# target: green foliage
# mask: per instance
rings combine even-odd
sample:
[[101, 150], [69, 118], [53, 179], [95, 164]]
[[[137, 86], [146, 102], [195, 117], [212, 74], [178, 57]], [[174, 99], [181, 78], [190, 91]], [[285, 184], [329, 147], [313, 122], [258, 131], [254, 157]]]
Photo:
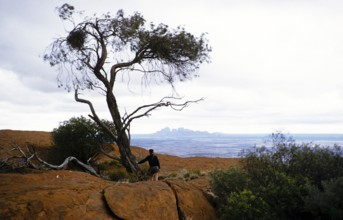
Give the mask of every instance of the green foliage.
[[327, 180], [322, 182], [323, 190], [319, 189], [313, 185], [308, 186], [309, 195], [305, 199], [305, 209], [311, 212], [314, 217], [324, 219], [330, 219], [334, 220], [343, 219], [343, 177], [333, 178], [335, 179]]
[[129, 173], [121, 163], [119, 159], [114, 159], [116, 160], [107, 160], [97, 164], [97, 169], [100, 175], [109, 180], [114, 181], [115, 181], [135, 182], [148, 179], [148, 172], [149, 166], [147, 165], [142, 167], [141, 171], [138, 173], [132, 174], [134, 173]]
[[[57, 8], [60, 18], [66, 22], [71, 22], [73, 28], [67, 31], [67, 35], [57, 39], [51, 44], [44, 56], [44, 60], [49, 62], [51, 66], [59, 65], [61, 71], [66, 68], [68, 74], [71, 69], [75, 71], [67, 77], [59, 82], [69, 90], [71, 86], [77, 84], [78, 88], [83, 89], [94, 89], [93, 85], [98, 85], [104, 82], [106, 76], [111, 74], [105, 72], [114, 65], [116, 71], [127, 71], [127, 69], [138, 70], [148, 73], [144, 77], [150, 77], [154, 80], [156, 79], [172, 83], [176, 80], [184, 80], [197, 76], [196, 71], [201, 63], [210, 61], [209, 54], [211, 50], [204, 33], [197, 37], [190, 33], [180, 26], [173, 29], [164, 24], [156, 25], [152, 23], [148, 26], [143, 16], [137, 12], [130, 16], [126, 16], [121, 9], [114, 16], [109, 13], [101, 15], [85, 16], [80, 13], [75, 13], [75, 8], [71, 5], [65, 4]], [[81, 22], [77, 23], [74, 20], [75, 15], [79, 15]], [[121, 60], [121, 63], [111, 63], [113, 60]], [[113, 77], [118, 74], [112, 74]]]
[[[271, 216], [275, 219], [301, 219], [307, 217], [312, 218], [316, 217], [324, 219], [333, 219], [337, 216], [342, 217], [343, 207], [342, 202], [343, 190], [343, 160], [341, 147], [337, 146], [332, 148], [316, 146], [309, 144], [296, 144], [294, 140], [288, 139], [281, 133], [271, 135], [271, 147], [261, 147], [245, 153], [241, 170], [231, 168], [226, 171], [216, 171], [211, 174], [211, 183], [213, 191], [218, 197], [218, 202], [222, 216], [236, 216], [232, 219], [248, 219], [252, 213], [257, 216]], [[262, 206], [251, 205], [257, 199]], [[331, 205], [335, 202], [336, 205]]]
[[301, 208], [303, 204], [302, 198], [303, 186], [298, 184], [296, 180], [290, 176], [283, 172], [275, 171], [271, 170], [269, 175], [264, 178], [267, 180], [260, 182], [253, 178], [251, 180], [252, 184], [251, 188], [254, 192], [258, 192], [259, 196], [267, 203], [270, 208], [266, 214], [275, 216], [279, 219], [286, 219], [293, 218], [295, 213], [301, 213]]
[[110, 160], [106, 160], [99, 163], [97, 163], [97, 169], [100, 170], [104, 170], [104, 171], [110, 168], [115, 167], [120, 167], [123, 165], [120, 162], [119, 157], [118, 159]]
[[262, 177], [271, 174], [270, 170], [277, 170], [281, 172], [285, 172], [287, 175], [292, 177], [303, 183], [309, 181], [321, 188], [321, 181], [337, 177], [343, 175], [343, 162], [341, 149], [338, 145], [333, 148], [314, 146], [310, 144], [305, 144], [297, 145], [294, 143], [288, 143], [287, 145], [283, 145], [270, 148], [263, 147], [247, 154], [243, 163], [243, 168], [247, 171], [256, 179], [263, 181], [266, 179]]
[[220, 203], [224, 203], [231, 193], [238, 192], [242, 191], [243, 190], [248, 187], [249, 181], [249, 177], [247, 173], [243, 170], [238, 169], [233, 167], [232, 167], [225, 171], [218, 170], [211, 173], [210, 172], [212, 190], [214, 191]]
[[149, 165], [146, 163], [145, 163], [141, 165], [140, 168], [139, 172], [136, 174], [137, 178], [137, 180], [142, 180], [140, 181], [144, 180], [143, 181], [150, 179], [148, 178], [151, 178]]
[[276, 219], [270, 215], [265, 214], [270, 212], [268, 211], [269, 207], [265, 201], [260, 197], [256, 195], [250, 190], [243, 190], [238, 192], [232, 192], [227, 199], [226, 203], [222, 206], [220, 211], [222, 215], [221, 214], [221, 219], [242, 219], [247, 220], [264, 219]]
[[128, 173], [125, 169], [126, 168], [116, 168], [109, 171], [109, 176], [110, 180], [115, 181], [122, 181], [127, 180], [128, 182], [131, 178], [131, 174]]
[[73, 6], [66, 3], [61, 6], [62, 7], [57, 8], [57, 9], [59, 13], [59, 17], [63, 20], [70, 19], [70, 18], [74, 12], [74, 8]]
[[[105, 133], [101, 129], [96, 123], [82, 116], [77, 118], [72, 118], [67, 121], [62, 122], [59, 127], [54, 129], [52, 133], [52, 136], [55, 147], [55, 150], [61, 158], [59, 159], [63, 160], [69, 156], [73, 156], [86, 163], [89, 159], [97, 155], [100, 151], [100, 146], [108, 148], [107, 144], [111, 143], [111, 138]], [[104, 121], [103, 122], [113, 129], [114, 127], [110, 122]]]

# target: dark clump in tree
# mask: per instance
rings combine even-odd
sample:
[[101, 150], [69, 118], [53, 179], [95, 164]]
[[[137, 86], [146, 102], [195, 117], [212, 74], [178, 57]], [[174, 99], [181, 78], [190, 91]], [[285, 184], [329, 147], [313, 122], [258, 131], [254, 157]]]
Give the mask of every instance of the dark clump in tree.
[[[165, 82], [173, 87], [175, 82], [193, 78], [198, 76], [197, 71], [202, 62], [209, 62], [209, 53], [211, 49], [208, 45], [204, 33], [197, 37], [188, 32], [182, 27], [171, 29], [165, 24], [156, 25], [152, 23], [148, 25], [141, 14], [135, 13], [131, 16], [125, 16], [123, 11], [119, 10], [115, 16], [108, 13], [101, 16], [95, 16], [88, 17], [78, 13], [81, 17], [81, 21], [77, 23], [73, 17], [76, 13], [74, 7], [67, 3], [58, 8], [58, 12], [61, 19], [72, 24], [71, 30], [67, 30], [66, 36], [56, 39], [49, 47], [44, 56], [44, 60], [49, 62], [51, 66], [57, 66], [60, 72], [58, 79], [58, 85], [69, 90], [75, 89], [75, 100], [88, 105], [91, 112], [90, 116], [112, 139], [118, 145], [121, 157], [121, 162], [129, 172], [137, 172], [139, 168], [130, 148], [130, 132], [131, 122], [136, 119], [150, 115], [152, 111], [162, 107], [168, 107], [180, 111], [193, 102], [197, 102], [202, 99], [182, 102], [178, 97], [163, 97], [157, 102], [139, 106], [131, 112], [123, 113], [119, 111], [118, 97], [114, 90], [118, 77], [128, 74], [130, 78], [141, 78], [146, 85], [152, 82]], [[115, 128], [115, 132], [109, 129], [101, 120], [97, 114], [92, 102], [86, 99], [81, 99], [78, 94], [81, 89], [97, 90], [104, 94], [108, 109]]]
[[219, 209], [222, 219], [233, 217], [236, 219], [342, 219], [343, 208], [342, 204], [343, 196], [341, 188], [343, 175], [343, 156], [341, 146], [327, 147], [322, 147], [317, 145], [307, 144], [296, 144], [294, 140], [286, 138], [283, 134], [278, 133], [272, 135], [272, 147], [262, 147], [246, 152], [242, 162], [242, 169], [230, 169], [226, 171], [216, 171], [211, 174], [213, 191], [218, 197]]

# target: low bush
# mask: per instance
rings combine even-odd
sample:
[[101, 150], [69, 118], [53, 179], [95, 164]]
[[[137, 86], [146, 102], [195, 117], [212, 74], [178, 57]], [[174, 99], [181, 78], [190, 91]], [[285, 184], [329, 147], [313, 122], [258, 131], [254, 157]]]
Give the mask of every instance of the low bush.
[[[105, 133], [102, 130], [95, 122], [82, 116], [77, 118], [72, 118], [67, 121], [62, 122], [59, 127], [54, 129], [52, 133], [52, 137], [53, 141], [55, 147], [53, 151], [54, 153], [53, 157], [58, 157], [60, 163], [67, 157], [73, 156], [85, 163], [91, 158], [96, 156], [100, 151], [100, 145], [104, 148], [110, 148], [111, 138]], [[108, 127], [114, 130], [114, 125], [107, 121], [103, 121]]]
[[[338, 190], [343, 184], [343, 163], [342, 150], [340, 146], [336, 146], [332, 148], [304, 144], [298, 145], [291, 139], [287, 139], [283, 134], [277, 134], [272, 136], [272, 146], [257, 148], [245, 153], [241, 169], [232, 168], [225, 171], [216, 171], [211, 174], [211, 183], [212, 189], [217, 198], [219, 209], [222, 219], [226, 219], [230, 216], [234, 219], [261, 219], [257, 216], [264, 216], [262, 219], [270, 218], [275, 219], [302, 219], [307, 218], [311, 219], [315, 218], [324, 219], [337, 219], [342, 216], [343, 208], [342, 202], [338, 202], [328, 208], [333, 201], [342, 201], [343, 193], [343, 187]], [[325, 200], [327, 205], [321, 203]], [[333, 193], [335, 189], [338, 193]], [[253, 218], [248, 217], [255, 215]]]
[[343, 177], [340, 177], [328, 180], [322, 182], [323, 190], [319, 189], [313, 185], [308, 186], [309, 195], [305, 197], [305, 209], [309, 211], [317, 219], [329, 219], [336, 220], [343, 219]]
[[269, 213], [269, 207], [267, 203], [260, 197], [250, 190], [245, 189], [238, 192], [232, 192], [229, 196], [224, 204], [220, 209], [221, 215], [221, 219], [244, 219], [248, 220], [263, 219], [275, 219], [274, 216], [266, 215], [266, 213]]
[[248, 188], [249, 181], [249, 177], [247, 173], [243, 170], [235, 168], [236, 167], [232, 167], [227, 170], [223, 171], [224, 170], [218, 170], [210, 173], [212, 190], [214, 191], [220, 203], [225, 203], [230, 194], [235, 192], [236, 193], [242, 191], [247, 188]]
[[110, 180], [115, 181], [129, 181], [133, 178], [132, 177], [125, 169], [126, 168], [115, 168], [108, 171], [108, 176]]

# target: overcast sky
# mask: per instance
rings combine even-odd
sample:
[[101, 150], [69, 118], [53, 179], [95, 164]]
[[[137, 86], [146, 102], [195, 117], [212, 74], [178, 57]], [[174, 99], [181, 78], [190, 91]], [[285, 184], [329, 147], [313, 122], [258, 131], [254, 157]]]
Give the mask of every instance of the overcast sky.
[[[188, 31], [198, 36], [205, 31], [213, 50], [210, 64], [203, 64], [199, 69], [200, 78], [176, 84], [176, 91], [187, 99], [206, 98], [202, 102], [195, 104], [180, 112], [163, 109], [153, 113], [149, 118], [141, 119], [134, 122], [131, 129], [132, 133], [151, 133], [166, 127], [176, 128], [181, 127], [202, 131], [232, 133], [271, 133], [279, 130], [289, 133], [343, 133], [343, 1], [317, 0], [264, 0], [260, 1], [230, 0], [177, 0], [169, 1], [147, 0], [132, 0], [69, 1], [78, 10], [83, 10], [88, 14], [110, 12], [114, 14], [121, 8], [129, 16], [136, 11], [140, 12], [148, 22], [163, 23], [172, 27], [183, 26]], [[88, 106], [74, 101], [73, 94], [58, 88], [56, 83], [57, 71], [42, 60], [41, 56], [54, 38], [65, 35], [64, 27], [54, 8], [62, 5], [66, 1], [52, 0], [0, 0], [0, 129], [32, 130], [51, 131], [59, 126], [60, 122], [80, 115], [87, 116], [89, 112]], [[138, 104], [157, 101], [164, 96], [172, 94], [171, 88], [166, 85], [153, 86], [149, 88], [137, 88], [122, 82], [118, 87], [118, 102], [123, 112], [132, 109]], [[84, 94], [84, 98], [91, 97], [100, 117], [109, 119], [104, 97], [98, 94]]]

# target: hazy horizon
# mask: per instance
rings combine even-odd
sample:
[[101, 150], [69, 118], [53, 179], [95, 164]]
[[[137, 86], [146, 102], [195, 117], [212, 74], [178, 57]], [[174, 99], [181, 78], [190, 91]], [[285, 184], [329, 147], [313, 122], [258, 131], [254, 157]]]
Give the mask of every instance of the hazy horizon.
[[283, 134], [288, 136], [297, 135], [343, 135], [343, 131], [342, 133], [292, 133], [281, 131], [276, 131], [268, 133], [234, 133], [216, 132], [211, 132], [204, 130], [194, 130], [187, 128], [182, 127], [176, 128], [171, 128], [167, 126], [159, 130], [153, 131], [155, 132], [145, 133], [132, 133], [132, 135], [147, 135], [156, 133], [168, 128], [171, 130], [175, 130], [182, 129], [190, 130], [196, 132], [207, 132], [210, 134], [218, 134], [237, 135], [270, 135], [273, 133], [277, 133], [279, 132]]

